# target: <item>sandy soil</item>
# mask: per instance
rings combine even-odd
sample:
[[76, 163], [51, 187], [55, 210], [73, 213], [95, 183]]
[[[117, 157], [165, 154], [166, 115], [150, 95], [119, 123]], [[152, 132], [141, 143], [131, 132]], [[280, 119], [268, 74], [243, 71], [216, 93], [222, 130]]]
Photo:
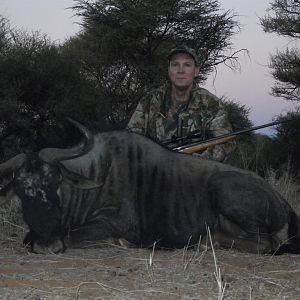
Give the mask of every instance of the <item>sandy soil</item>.
[[127, 248], [107, 244], [97, 249], [69, 249], [63, 254], [36, 254], [28, 253], [21, 244], [27, 230], [21, 216], [20, 205], [12, 205], [0, 208], [0, 299], [14, 300], [24, 299], [37, 300], [94, 299], [164, 299], [169, 300], [178, 299], [256, 299], [282, 299], [289, 300], [300, 299], [300, 256], [293, 255], [273, 256], [267, 256], [243, 253], [226, 250], [215, 250], [215, 256], [213, 250], [182, 249], [167, 251], [152, 249]]
[[217, 250], [214, 257], [212, 250], [202, 251], [181, 249], [173, 251], [167, 251], [148, 249], [128, 249], [109, 245], [99, 249], [69, 249], [63, 254], [30, 254], [22, 247], [14, 236], [11, 240], [1, 241], [0, 258], [0, 299], [31, 299], [35, 300], [52, 299], [197, 299], [300, 299], [300, 257], [287, 255], [274, 257], [240, 253], [231, 251]]

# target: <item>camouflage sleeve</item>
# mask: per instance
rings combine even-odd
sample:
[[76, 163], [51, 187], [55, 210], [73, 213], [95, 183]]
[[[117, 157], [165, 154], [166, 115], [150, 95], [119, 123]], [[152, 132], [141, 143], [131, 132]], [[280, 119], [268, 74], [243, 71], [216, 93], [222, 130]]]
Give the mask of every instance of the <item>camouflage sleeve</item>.
[[[216, 112], [215, 110], [215, 114], [209, 123], [209, 127], [207, 128], [213, 135], [215, 137], [226, 134], [232, 132], [231, 124], [228, 118], [228, 115], [223, 105], [219, 99], [218, 102], [218, 107]], [[210, 159], [221, 162], [225, 162], [230, 153], [234, 150], [236, 145], [234, 141], [230, 141], [221, 145], [218, 145], [212, 148], [209, 148], [200, 155], [205, 158]]]
[[141, 99], [141, 100], [138, 104], [127, 125], [126, 129], [132, 132], [134, 132], [142, 134], [146, 134], [147, 130], [147, 126], [149, 115], [149, 110], [146, 97], [145, 97]]

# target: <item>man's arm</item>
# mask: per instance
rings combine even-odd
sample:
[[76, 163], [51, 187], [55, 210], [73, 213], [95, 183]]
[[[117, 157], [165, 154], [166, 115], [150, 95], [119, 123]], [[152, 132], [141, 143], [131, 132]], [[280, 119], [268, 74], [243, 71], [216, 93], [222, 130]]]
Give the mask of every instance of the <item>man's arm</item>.
[[[224, 107], [220, 101], [219, 105], [218, 110], [214, 116], [210, 121], [207, 130], [212, 133], [214, 137], [226, 134], [232, 132], [232, 127], [230, 122], [228, 118], [228, 115]], [[204, 151], [201, 155], [202, 157], [222, 162], [226, 161], [229, 154], [235, 149], [236, 145], [235, 141], [230, 141], [221, 145], [217, 145]]]
[[142, 134], [146, 134], [147, 128], [147, 124], [149, 116], [148, 110], [145, 102], [145, 98], [138, 103], [138, 104], [128, 123], [126, 127], [126, 129], [132, 132], [134, 132]]

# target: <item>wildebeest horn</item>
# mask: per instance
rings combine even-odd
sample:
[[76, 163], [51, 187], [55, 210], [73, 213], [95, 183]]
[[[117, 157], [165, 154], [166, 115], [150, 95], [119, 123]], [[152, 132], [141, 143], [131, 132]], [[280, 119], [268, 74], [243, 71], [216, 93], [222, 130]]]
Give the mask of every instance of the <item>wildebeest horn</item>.
[[42, 149], [39, 153], [39, 157], [44, 161], [49, 163], [58, 162], [64, 160], [72, 159], [83, 155], [89, 151], [93, 147], [94, 143], [94, 135], [84, 126], [78, 122], [70, 118], [67, 118], [69, 122], [70, 122], [76, 126], [81, 132], [84, 136], [84, 138], [83, 142], [78, 145], [71, 148], [64, 149], [58, 148], [48, 148]]
[[24, 153], [22, 153], [13, 157], [7, 161], [1, 164], [0, 165], [0, 175], [7, 173], [11, 173], [20, 167], [25, 160], [26, 156]]

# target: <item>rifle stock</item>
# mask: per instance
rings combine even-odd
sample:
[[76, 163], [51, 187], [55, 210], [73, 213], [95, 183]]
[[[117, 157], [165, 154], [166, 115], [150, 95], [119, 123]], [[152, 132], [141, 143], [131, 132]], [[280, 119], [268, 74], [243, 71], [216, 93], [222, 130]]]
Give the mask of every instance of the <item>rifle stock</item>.
[[206, 150], [206, 149], [214, 147], [214, 146], [223, 144], [228, 142], [229, 141], [234, 139], [235, 137], [236, 139], [236, 135], [232, 136], [219, 139], [214, 141], [201, 143], [197, 145], [189, 146], [188, 145], [184, 148], [177, 151], [179, 152], [187, 154], [200, 153]]

